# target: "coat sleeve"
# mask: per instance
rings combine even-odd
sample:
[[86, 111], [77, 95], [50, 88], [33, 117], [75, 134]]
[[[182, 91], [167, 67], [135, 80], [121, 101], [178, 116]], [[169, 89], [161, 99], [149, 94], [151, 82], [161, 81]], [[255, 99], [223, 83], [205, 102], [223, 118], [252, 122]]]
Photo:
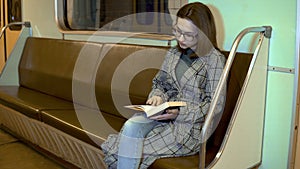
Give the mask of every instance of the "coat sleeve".
[[[222, 73], [224, 69], [225, 61], [225, 57], [221, 54], [219, 52], [215, 52], [216, 54], [211, 56], [208, 60], [208, 81], [206, 87], [206, 92], [210, 99], [210, 101], [212, 100], [215, 94], [216, 89], [221, 77]], [[226, 92], [227, 87], [226, 82], [221, 91], [219, 99], [218, 99], [216, 108], [214, 113], [215, 115], [219, 114], [223, 112], [224, 104], [225, 106]]]
[[[204, 120], [208, 112], [211, 105], [212, 100], [214, 96], [223, 71], [224, 69], [225, 61], [225, 57], [221, 54], [218, 52], [214, 52], [214, 54], [210, 56], [209, 56], [207, 64], [207, 83], [205, 89], [206, 97], [204, 101], [200, 103], [199, 108], [201, 112], [196, 114], [201, 116], [199, 117], [194, 118], [198, 120], [200, 119], [201, 121]], [[219, 97], [217, 101], [217, 104], [213, 113], [214, 113], [214, 118], [212, 123], [210, 129], [211, 130], [209, 136], [214, 131], [218, 124], [223, 112], [225, 104], [226, 96], [226, 91], [227, 87], [226, 82], [222, 89]]]
[[173, 52], [170, 50], [166, 56], [166, 57], [160, 69], [154, 78], [152, 82], [153, 83], [151, 92], [150, 93], [148, 97], [149, 98], [153, 96], [159, 96], [163, 99], [163, 103], [164, 102], [172, 100], [177, 100], [178, 90], [175, 86], [174, 87], [175, 82], [173, 78], [170, 73]]

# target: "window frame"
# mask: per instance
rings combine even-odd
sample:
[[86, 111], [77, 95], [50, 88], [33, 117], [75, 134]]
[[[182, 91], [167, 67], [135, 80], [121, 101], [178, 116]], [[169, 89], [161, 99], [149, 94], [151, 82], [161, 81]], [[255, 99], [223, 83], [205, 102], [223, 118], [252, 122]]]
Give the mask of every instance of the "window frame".
[[[66, 16], [67, 16], [66, 13], [67, 13], [66, 9], [63, 9], [67, 6], [65, 4], [66, 0], [55, 0], [55, 16], [56, 22], [60, 32], [67, 34], [92, 34], [96, 32], [98, 30], [82, 30], [76, 29], [78, 30], [72, 29], [70, 29], [70, 27], [68, 24]], [[172, 8], [173, 11], [174, 9], [174, 4], [179, 8], [180, 4], [181, 5], [182, 1], [172, 0], [168, 0], [170, 1], [174, 1], [171, 6], [169, 5], [168, 9]], [[122, 31], [108, 31], [112, 34], [123, 34], [126, 32]], [[152, 0], [154, 1], [158, 1], [160, 3], [164, 3], [165, 5], [164, 1], [156, 0]], [[137, 2], [133, 1], [133, 5], [136, 5], [136, 3]], [[165, 10], [166, 7], [163, 8], [165, 9], [161, 9], [161, 10]], [[174, 3], [179, 3], [179, 5]]]

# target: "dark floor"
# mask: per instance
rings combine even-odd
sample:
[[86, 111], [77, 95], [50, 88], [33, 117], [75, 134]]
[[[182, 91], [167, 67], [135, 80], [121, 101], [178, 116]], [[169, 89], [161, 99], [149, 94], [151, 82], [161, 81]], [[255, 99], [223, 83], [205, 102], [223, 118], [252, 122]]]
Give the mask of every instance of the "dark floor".
[[0, 168], [3, 169], [64, 169], [64, 167], [63, 167], [37, 152], [29, 147], [25, 145], [21, 142], [7, 133], [0, 129]]

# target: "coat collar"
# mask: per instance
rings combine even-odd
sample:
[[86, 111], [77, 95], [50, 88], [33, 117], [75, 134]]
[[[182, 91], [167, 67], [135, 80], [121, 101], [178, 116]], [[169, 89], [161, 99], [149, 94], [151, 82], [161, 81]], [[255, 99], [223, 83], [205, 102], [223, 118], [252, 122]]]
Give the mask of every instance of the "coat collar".
[[[181, 53], [182, 52], [176, 51], [173, 57], [172, 57], [173, 59], [171, 63], [172, 64], [171, 67], [172, 68], [171, 73], [172, 77], [176, 79], [176, 84], [178, 86], [185, 86], [186, 83], [197, 73], [202, 69], [205, 64], [202, 58], [203, 57], [200, 57], [193, 62], [190, 68], [186, 71], [181, 79], [177, 79], [176, 78], [175, 70], [176, 70], [175, 68], [179, 61], [181, 54]], [[180, 80], [180, 82], [178, 81]], [[178, 84], [180, 83], [180, 85]]]

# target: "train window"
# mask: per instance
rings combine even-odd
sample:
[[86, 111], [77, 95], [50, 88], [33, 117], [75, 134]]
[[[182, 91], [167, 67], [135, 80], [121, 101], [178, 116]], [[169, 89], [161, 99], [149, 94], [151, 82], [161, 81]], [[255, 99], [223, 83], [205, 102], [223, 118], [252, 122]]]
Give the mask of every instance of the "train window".
[[[145, 13], [142, 15], [136, 15], [137, 22], [140, 24], [145, 25], [149, 25], [153, 24], [154, 20], [154, 15], [155, 7], [159, 7], [159, 3], [153, 1], [155, 0], [138, 0], [140, 1], [136, 1], [136, 13]], [[153, 4], [156, 3], [158, 4]]]
[[104, 25], [112, 20], [120, 17], [126, 15], [131, 14], [133, 11], [128, 4], [132, 0], [125, 0], [121, 1], [125, 5], [120, 5], [120, 1], [107, 0], [64, 0], [63, 6], [65, 17], [64, 15], [65, 26], [71, 30], [96, 30], [100, 28]]
[[[178, 3], [182, 3], [183, 0], [179, 1], [175, 0], [121, 0], [123, 1], [115, 0], [66, 0], [60, 1], [56, 0], [59, 9], [64, 10], [57, 13], [63, 15], [58, 17], [59, 23], [61, 28], [66, 31], [87, 30], [100, 30], [98, 29], [114, 31], [146, 32], [150, 31], [151, 32], [160, 33], [167, 30], [169, 30], [164, 27], [171, 27], [172, 23], [172, 19], [169, 10], [171, 5], [172, 10], [174, 10], [174, 6], [179, 6], [183, 4], [175, 5], [173, 4]], [[153, 29], [151, 31], [149, 28], [150, 25]], [[152, 27], [156, 27], [155, 29]]]
[[[8, 23], [16, 22], [20, 22], [22, 21], [21, 10], [21, 0], [9, 0], [8, 2], [7, 0], [8, 6]], [[9, 28], [12, 30], [21, 30], [22, 26], [20, 25], [14, 25]]]
[[3, 6], [2, 8], [2, 3], [0, 3], [0, 27], [3, 27], [4, 24], [2, 18], [3, 17], [2, 14], [2, 10]]
[[170, 25], [174, 23], [173, 22], [172, 18], [169, 17], [171, 16], [167, 14], [176, 15], [172, 13], [171, 13], [169, 9], [169, 5], [168, 2], [170, 1], [163, 1], [164, 5], [163, 6], [163, 11], [164, 17], [166, 24]]

